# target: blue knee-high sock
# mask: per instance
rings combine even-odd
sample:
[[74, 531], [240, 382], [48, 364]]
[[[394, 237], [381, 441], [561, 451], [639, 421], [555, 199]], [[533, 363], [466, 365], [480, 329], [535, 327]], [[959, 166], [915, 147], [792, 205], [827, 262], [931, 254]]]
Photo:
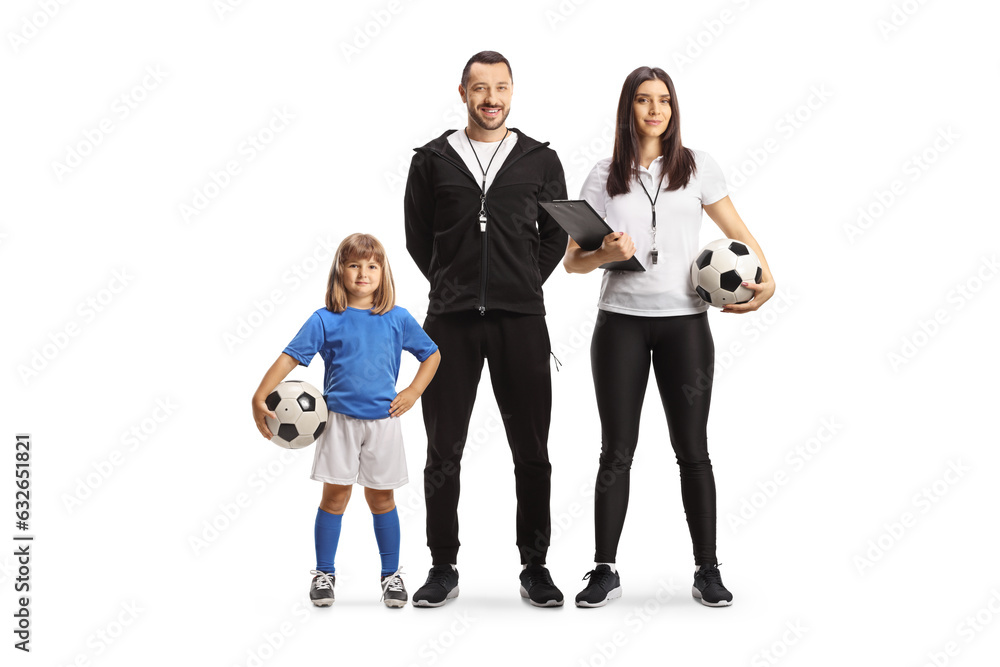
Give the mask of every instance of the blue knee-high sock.
[[329, 574], [335, 573], [334, 562], [342, 526], [342, 515], [329, 513], [319, 508], [317, 512], [314, 535], [315, 539], [316, 558], [317, 562], [316, 569]]
[[381, 576], [391, 575], [397, 571], [399, 566], [400, 534], [400, 526], [397, 511], [395, 507], [390, 511], [382, 514], [373, 514], [374, 529], [381, 559]]

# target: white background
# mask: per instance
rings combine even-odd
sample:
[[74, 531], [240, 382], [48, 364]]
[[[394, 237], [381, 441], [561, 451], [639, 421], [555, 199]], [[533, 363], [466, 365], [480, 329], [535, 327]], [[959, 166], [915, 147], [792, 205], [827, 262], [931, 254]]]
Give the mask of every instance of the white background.
[[[995, 5], [983, 2], [588, 2], [262, 2], [16, 2], [4, 3], [0, 60], [2, 353], [3, 539], [0, 574], [5, 664], [136, 664], [273, 665], [373, 661], [388, 665], [454, 665], [516, 658], [556, 665], [635, 664], [641, 657], [733, 665], [938, 664], [983, 665], [1000, 650], [995, 411], [998, 367], [995, 342], [997, 223], [989, 203], [997, 147]], [[718, 488], [720, 561], [736, 603], [729, 609], [705, 608], [690, 599], [691, 550], [663, 413], [651, 387], [632, 479], [632, 502], [618, 556], [625, 597], [601, 610], [531, 608], [518, 597], [512, 465], [485, 373], [463, 470], [461, 597], [439, 610], [387, 610], [379, 603], [377, 551], [360, 491], [347, 510], [338, 557], [337, 603], [315, 612], [307, 603], [313, 522], [321, 485], [308, 479], [312, 451], [286, 453], [261, 439], [251, 420], [250, 397], [265, 370], [323, 298], [331, 248], [351, 231], [372, 231], [388, 247], [400, 303], [422, 319], [427, 286], [404, 249], [401, 193], [412, 148], [465, 121], [456, 86], [468, 56], [496, 48], [512, 61], [515, 86], [509, 125], [552, 145], [561, 157], [572, 197], [594, 161], [610, 154], [614, 112], [622, 81], [639, 64], [664, 67], [676, 83], [685, 145], [708, 151], [724, 168], [735, 205], [763, 248], [779, 287], [773, 300], [752, 316], [710, 313], [718, 360], [709, 435]], [[589, 336], [600, 277], [568, 275], [560, 267], [545, 286], [551, 342], [564, 367], [553, 375], [551, 572], [571, 602], [593, 562], [592, 488], [600, 440], [589, 365]], [[14, 650], [14, 437], [18, 432], [32, 433], [31, 655]], [[403, 418], [411, 483], [398, 491], [407, 585], [414, 592], [429, 567], [420, 479], [426, 445], [418, 410]], [[322, 387], [321, 362], [292, 375]], [[240, 168], [222, 188], [212, 185], [229, 160]], [[276, 110], [292, 118], [277, 132], [267, 133]], [[407, 356], [400, 381], [408, 383], [417, 365]], [[706, 216], [703, 241], [721, 236]]]

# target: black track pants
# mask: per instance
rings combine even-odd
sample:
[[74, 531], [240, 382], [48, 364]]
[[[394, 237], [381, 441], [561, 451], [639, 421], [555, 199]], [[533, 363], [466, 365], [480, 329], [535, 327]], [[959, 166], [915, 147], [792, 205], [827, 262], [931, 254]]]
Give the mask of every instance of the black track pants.
[[547, 447], [551, 405], [550, 344], [544, 316], [488, 311], [483, 315], [473, 312], [428, 316], [423, 327], [441, 351], [441, 362], [435, 377], [422, 396], [422, 409], [428, 440], [428, 449], [424, 480], [427, 520], [427, 539], [434, 565], [456, 563], [460, 544], [457, 508], [459, 498], [461, 461], [484, 360], [488, 358], [491, 381], [513, 457], [517, 501], [516, 540], [522, 563], [544, 564], [550, 536], [550, 469]]
[[[602, 450], [595, 491], [596, 561], [614, 563], [628, 505], [630, 469], [638, 439], [640, 415], [651, 364], [668, 423], [670, 438], [680, 470], [682, 500], [692, 540], [696, 564], [716, 563], [716, 498], [714, 478], [707, 448], [706, 428], [709, 411], [714, 360], [714, 346], [706, 313], [667, 317], [642, 317], [600, 311], [591, 346], [592, 368], [602, 429]], [[649, 490], [648, 497], [655, 498], [655, 491]]]

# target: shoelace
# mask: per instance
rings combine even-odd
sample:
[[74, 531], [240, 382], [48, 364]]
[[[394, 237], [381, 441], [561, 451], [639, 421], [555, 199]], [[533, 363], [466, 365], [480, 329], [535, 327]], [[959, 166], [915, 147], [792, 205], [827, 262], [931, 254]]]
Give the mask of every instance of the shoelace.
[[610, 589], [609, 582], [613, 581], [613, 573], [610, 569], [601, 571], [594, 569], [584, 575], [583, 580], [591, 579], [591, 584], [595, 584], [606, 590]]
[[317, 579], [315, 583], [315, 588], [319, 590], [326, 589], [333, 589], [333, 582], [330, 578], [330, 574], [317, 570], [311, 570], [310, 573], [316, 575]]
[[722, 586], [721, 575], [718, 568], [718, 565], [711, 565], [707, 566], [702, 566], [698, 573], [706, 582], [708, 584], [716, 584]]
[[439, 567], [433, 567], [430, 571], [425, 585], [436, 584], [444, 586], [448, 579], [450, 578], [452, 570], [450, 565]]
[[384, 600], [387, 591], [402, 592], [404, 589], [403, 583], [399, 575], [404, 573], [401, 566], [392, 575], [386, 576], [382, 582], [382, 595], [381, 600]]
[[555, 586], [548, 569], [541, 569], [537, 571], [529, 571], [527, 576], [528, 582], [527, 588], [529, 589], [533, 587], [537, 584], [541, 584], [549, 586]]
[[555, 353], [550, 351], [550, 353], [553, 358], [555, 362], [555, 367], [557, 371], [558, 372], [563, 364], [560, 361], [554, 354]]

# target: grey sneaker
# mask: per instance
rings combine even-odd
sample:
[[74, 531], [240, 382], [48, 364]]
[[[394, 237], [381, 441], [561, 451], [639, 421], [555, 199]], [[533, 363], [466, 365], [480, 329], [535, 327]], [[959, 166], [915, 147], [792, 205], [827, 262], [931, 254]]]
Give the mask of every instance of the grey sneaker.
[[563, 606], [563, 594], [555, 585], [547, 568], [543, 565], [531, 565], [522, 570], [519, 576], [520, 582], [520, 594], [522, 598], [526, 598], [534, 606], [542, 607]]
[[387, 607], [396, 608], [400, 608], [404, 606], [408, 599], [407, 593], [400, 575], [403, 573], [401, 567], [393, 574], [381, 577], [382, 595], [382, 600]]
[[430, 569], [425, 584], [418, 589], [413, 597], [412, 604], [419, 607], [441, 607], [446, 601], [457, 597], [459, 593], [458, 582], [458, 571], [450, 565], [434, 566]]
[[335, 575], [316, 570], [309, 571], [314, 575], [309, 592], [310, 599], [314, 605], [319, 607], [330, 606], [334, 603], [335, 598], [334, 593]]
[[701, 565], [694, 573], [694, 583], [692, 589], [692, 595], [704, 605], [716, 607], [732, 605], [733, 596], [723, 585], [717, 564]]
[[581, 607], [598, 607], [606, 605], [609, 601], [620, 598], [622, 593], [620, 577], [617, 571], [612, 571], [608, 564], [599, 564], [582, 578], [585, 580], [589, 579], [589, 583], [576, 597], [576, 606]]

